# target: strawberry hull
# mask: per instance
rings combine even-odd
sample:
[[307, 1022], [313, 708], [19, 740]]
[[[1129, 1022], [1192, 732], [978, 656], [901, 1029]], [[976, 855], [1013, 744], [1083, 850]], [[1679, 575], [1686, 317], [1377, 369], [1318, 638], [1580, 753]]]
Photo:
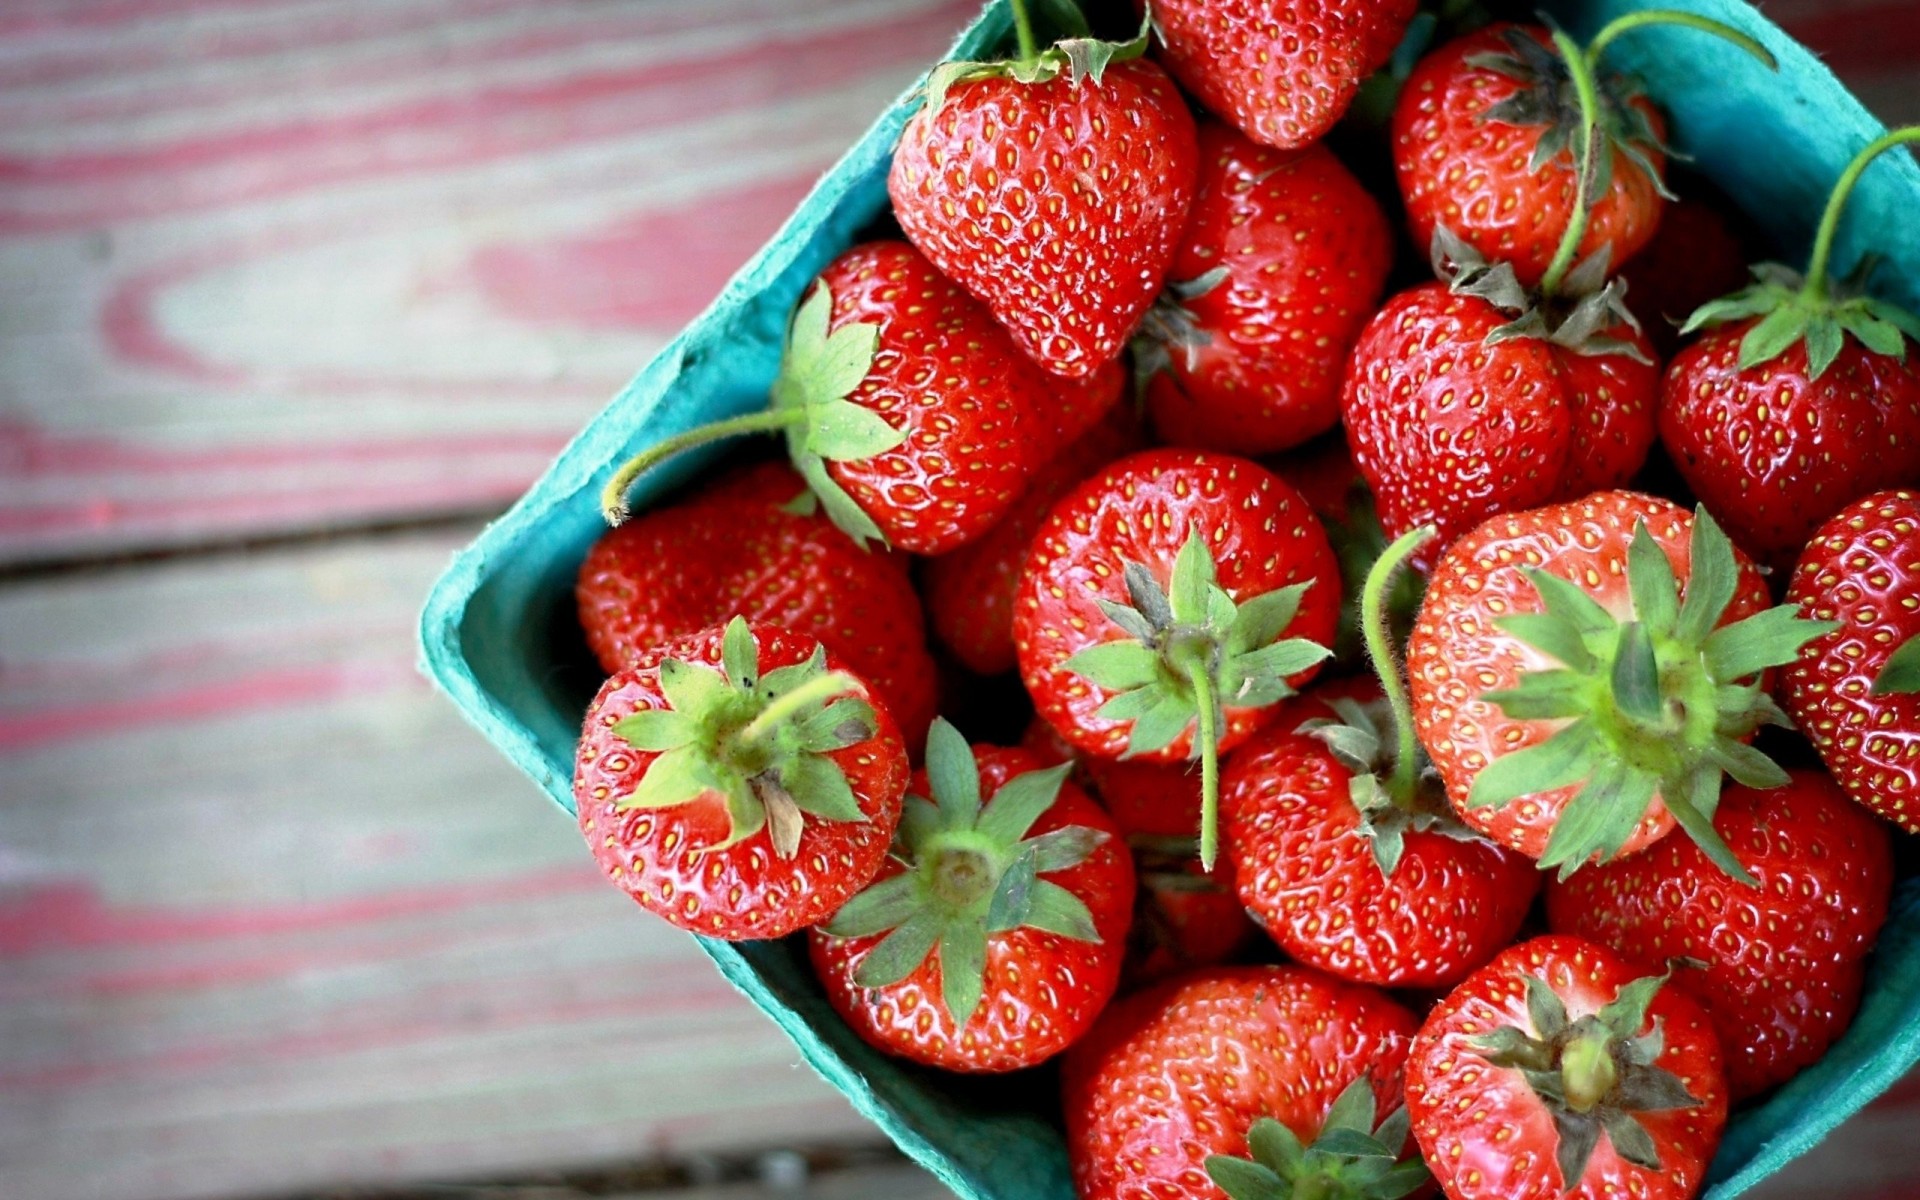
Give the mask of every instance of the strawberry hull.
[[[612, 465], [631, 453], [706, 421], [759, 408], [776, 371], [787, 315], [813, 276], [886, 210], [889, 153], [916, 101], [902, 97], [826, 176], [776, 237], [741, 270], [710, 309], [687, 328], [578, 436], [527, 495], [457, 558], [427, 600], [421, 631], [424, 667], [474, 724], [569, 812], [572, 766], [581, 717], [601, 679], [577, 626], [572, 589], [579, 562], [602, 527], [596, 495]], [[1782, 65], [1777, 77], [1731, 46], [1681, 29], [1638, 30], [1608, 49], [1609, 64], [1639, 73], [1670, 115], [1676, 145], [1766, 232], [1787, 261], [1802, 259], [1829, 187], [1853, 152], [1884, 131], [1816, 60], [1752, 10], [1732, 0], [1684, 0], [1674, 5], [1738, 25], [1773, 50]], [[700, 943], [726, 978], [769, 1014], [811, 1064], [912, 1155], [969, 1200], [1070, 1200], [1073, 1194], [1048, 1076], [982, 1083], [901, 1065], [866, 1045], [832, 1012], [796, 938], [774, 943]], [[1703, 1194], [1715, 1200], [1737, 1196], [1799, 1155], [1920, 1060], [1920, 879], [1903, 879], [1869, 968], [1866, 996], [1854, 1025], [1820, 1062], [1766, 1100], [1735, 1113]], [[1907, 217], [1920, 208], [1920, 170], [1906, 155], [1891, 155], [1864, 176], [1842, 227], [1834, 262], [1848, 269], [1870, 242], [1890, 258], [1876, 277], [1895, 301], [1920, 306], [1920, 230]], [[1578, 36], [1589, 36], [1611, 17], [1654, 4], [1620, 0], [1550, 0], [1544, 8]], [[651, 503], [713, 460], [695, 452], [642, 480], [632, 495], [635, 508]], [[1003, 0], [963, 34], [955, 54], [977, 58], [1010, 39]]]

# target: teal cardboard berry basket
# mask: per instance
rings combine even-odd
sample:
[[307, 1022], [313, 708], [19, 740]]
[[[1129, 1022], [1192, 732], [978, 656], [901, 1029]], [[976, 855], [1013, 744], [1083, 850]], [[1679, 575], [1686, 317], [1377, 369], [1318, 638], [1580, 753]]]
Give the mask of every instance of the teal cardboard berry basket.
[[[596, 496], [611, 463], [696, 424], [760, 407], [775, 373], [786, 317], [812, 276], [887, 209], [886, 177], [892, 146], [918, 101], [910, 93], [887, 110], [716, 299], [593, 420], [522, 499], [458, 556], [427, 599], [421, 633], [425, 669], [483, 733], [569, 813], [571, 765], [580, 718], [599, 680], [576, 627], [571, 592], [576, 567], [602, 526]], [[1669, 27], [1640, 30], [1609, 49], [1609, 65], [1639, 74], [1671, 117], [1676, 145], [1771, 237], [1784, 261], [1801, 262], [1828, 190], [1851, 156], [1884, 130], [1811, 54], [1737, 0], [1666, 0], [1748, 31], [1778, 56], [1777, 75], [1725, 42]], [[735, 944], [699, 939], [723, 975], [777, 1022], [811, 1064], [910, 1154], [968, 1200], [1070, 1200], [1073, 1192], [1048, 1080], [972, 1080], [908, 1067], [865, 1046], [830, 1010], [798, 947], [787, 942]], [[1712, 1169], [1708, 1198], [1728, 1200], [1777, 1171], [1903, 1075], [1920, 1057], [1920, 878], [1903, 881], [1871, 964], [1865, 1001], [1852, 1029], [1823, 1060], [1763, 1103], [1737, 1114]], [[1920, 168], [1904, 153], [1876, 162], [1853, 195], [1833, 262], [1850, 268], [1869, 244], [1888, 257], [1876, 279], [1893, 300], [1920, 305]], [[1543, 8], [1578, 36], [1589, 36], [1610, 18], [1651, 5], [1627, 0], [1547, 0]], [[997, 0], [960, 38], [952, 57], [980, 58], [1011, 40], [1006, 3]], [[711, 459], [691, 453], [640, 482], [634, 502], [643, 506]]]

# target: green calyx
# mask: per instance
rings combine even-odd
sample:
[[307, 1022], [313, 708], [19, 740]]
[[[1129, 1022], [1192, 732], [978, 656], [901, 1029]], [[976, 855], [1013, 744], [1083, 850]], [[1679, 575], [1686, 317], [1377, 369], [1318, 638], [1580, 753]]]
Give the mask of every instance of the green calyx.
[[872, 323], [850, 322], [829, 333], [833, 296], [824, 280], [818, 282], [793, 315], [778, 375], [772, 386], [769, 408], [704, 425], [668, 439], [625, 461], [602, 491], [602, 512], [609, 524], [618, 525], [628, 517], [627, 494], [640, 475], [685, 450], [741, 434], [785, 432], [792, 461], [831, 520], [864, 548], [869, 539], [886, 543], [876, 523], [828, 473], [824, 461], [858, 461], [892, 450], [906, 441], [907, 435], [874, 411], [848, 399], [872, 370], [881, 327]]
[[1426, 1184], [1431, 1176], [1417, 1155], [1400, 1158], [1411, 1128], [1409, 1111], [1401, 1105], [1375, 1127], [1376, 1099], [1370, 1079], [1364, 1073], [1339, 1094], [1312, 1145], [1304, 1145], [1288, 1127], [1271, 1118], [1258, 1118], [1248, 1130], [1249, 1157], [1211, 1155], [1204, 1162], [1210, 1180], [1232, 1200], [1397, 1200]]
[[985, 78], [1006, 77], [1024, 84], [1043, 83], [1065, 75], [1076, 88], [1085, 80], [1098, 86], [1111, 63], [1143, 57], [1148, 47], [1152, 5], [1147, 5], [1139, 35], [1125, 42], [1113, 42], [1092, 37], [1086, 21], [1074, 5], [1063, 0], [1042, 0], [1041, 5], [1055, 26], [1067, 34], [1044, 50], [1038, 50], [1023, 0], [1011, 0], [1019, 48], [1017, 58], [987, 62], [961, 61], [940, 63], [929, 75], [925, 87], [928, 113], [940, 110], [950, 89], [957, 84]]
[[860, 987], [883, 988], [907, 978], [937, 951], [941, 970], [942, 999], [957, 1028], [965, 1026], [982, 1001], [989, 936], [1027, 927], [1090, 943], [1102, 942], [1085, 902], [1044, 875], [1082, 864], [1108, 837], [1107, 833], [1084, 826], [1067, 826], [1030, 838], [1029, 829], [1055, 802], [1071, 764], [1014, 776], [983, 803], [977, 762], [970, 746], [951, 724], [936, 718], [928, 735], [925, 764], [932, 797], [908, 795], [892, 854], [907, 868], [854, 896], [823, 928], [829, 935], [851, 938], [886, 934], [862, 959], [853, 976]]
[[1920, 127], [1909, 127], [1889, 132], [1861, 151], [1844, 171], [1828, 200], [1804, 276], [1781, 264], [1767, 263], [1753, 267], [1755, 283], [1736, 293], [1710, 302], [1692, 313], [1680, 331], [1686, 333], [1721, 324], [1758, 318], [1741, 338], [1738, 365], [1743, 371], [1766, 363], [1804, 339], [1810, 378], [1817, 380], [1838, 357], [1849, 334], [1871, 353], [1906, 360], [1906, 338], [1920, 339], [1920, 316], [1864, 292], [1877, 260], [1869, 255], [1850, 278], [1838, 284], [1828, 282], [1828, 266], [1839, 220], [1852, 189], [1871, 162], [1891, 147], [1920, 141]]
[[656, 753], [635, 792], [615, 803], [618, 810], [669, 808], [716, 793], [725, 799], [730, 825], [728, 837], [703, 852], [726, 849], [766, 830], [777, 858], [794, 857], [807, 819], [852, 822], [868, 821], [833, 753], [872, 739], [879, 725], [872, 705], [852, 694], [861, 688], [854, 676], [827, 670], [824, 651], [819, 649], [805, 662], [760, 673], [757, 644], [745, 621], [737, 616], [724, 629], [721, 671], [669, 657], [660, 664], [659, 680], [670, 707], [636, 712], [616, 724], [613, 732], [637, 750]]
[[1517, 1070], [1552, 1117], [1558, 1134], [1556, 1158], [1565, 1192], [1577, 1187], [1603, 1132], [1620, 1158], [1649, 1170], [1662, 1169], [1657, 1146], [1637, 1114], [1692, 1108], [1701, 1104], [1678, 1076], [1655, 1065], [1664, 1049], [1664, 1033], [1658, 1021], [1643, 1035], [1648, 1009], [1667, 975], [1638, 978], [1620, 989], [1611, 1004], [1574, 1022], [1561, 999], [1541, 977], [1526, 976], [1528, 1029], [1505, 1025], [1466, 1043], [1495, 1067]]
[[1360, 818], [1358, 832], [1369, 840], [1375, 862], [1384, 877], [1391, 877], [1400, 865], [1408, 833], [1431, 833], [1461, 841], [1484, 841], [1483, 837], [1455, 817], [1444, 796], [1444, 789], [1421, 747], [1414, 741], [1413, 785], [1404, 796], [1395, 794], [1392, 783], [1402, 774], [1395, 739], [1388, 736], [1395, 728], [1395, 717], [1387, 700], [1364, 703], [1347, 698], [1328, 700], [1340, 719], [1308, 721], [1299, 730], [1325, 743], [1338, 760], [1353, 773], [1349, 783], [1349, 797]]
[[1896, 649], [1884, 665], [1871, 686], [1871, 695], [1911, 694], [1920, 693], [1920, 636], [1915, 636]]
[[1623, 325], [1637, 332], [1642, 327], [1625, 303], [1626, 280], [1608, 277], [1612, 248], [1605, 244], [1567, 274], [1554, 292], [1523, 287], [1510, 263], [1492, 263], [1447, 227], [1437, 225], [1430, 249], [1431, 266], [1452, 292], [1482, 299], [1512, 319], [1487, 333], [1483, 344], [1492, 345], [1515, 339], [1537, 339], [1583, 355], [1621, 355], [1650, 366], [1653, 362], [1634, 341], [1606, 335]]
[[869, 540], [886, 542], [877, 524], [827, 472], [825, 461], [858, 461], [898, 448], [908, 437], [876, 412], [847, 398], [870, 373], [878, 345], [879, 325], [852, 321], [828, 332], [833, 301], [829, 286], [822, 280], [795, 311], [772, 393], [772, 412], [788, 416], [784, 424], [790, 457], [832, 522], [864, 547]]
[[1281, 639], [1310, 583], [1295, 584], [1237, 603], [1217, 582], [1217, 567], [1197, 524], [1177, 553], [1167, 589], [1144, 563], [1125, 562], [1122, 574], [1131, 602], [1098, 601], [1102, 610], [1125, 636], [1080, 650], [1063, 667], [1114, 694], [1095, 714], [1106, 720], [1132, 722], [1126, 756], [1160, 751], [1193, 727], [1193, 755], [1202, 762], [1201, 862], [1211, 870], [1218, 843], [1218, 738], [1224, 726], [1224, 708], [1265, 708], [1295, 693], [1287, 679], [1325, 660], [1330, 650], [1307, 639]]
[[1724, 775], [1755, 789], [1787, 784], [1787, 773], [1744, 740], [1765, 724], [1790, 724], [1761, 685], [1762, 671], [1792, 662], [1806, 642], [1838, 626], [1801, 618], [1795, 605], [1778, 606], [1724, 627], [1716, 627], [1738, 589], [1739, 571], [1731, 543], [1702, 507], [1695, 514], [1690, 543], [1690, 576], [1683, 600], [1670, 562], [1641, 521], [1636, 527], [1627, 559], [1632, 614], [1622, 619], [1605, 609], [1577, 585], [1538, 569], [1528, 571], [1545, 611], [1504, 617], [1495, 621], [1505, 632], [1563, 665], [1524, 673], [1515, 688], [1483, 695], [1514, 720], [1567, 722], [1543, 742], [1493, 760], [1476, 777], [1466, 803], [1475, 809], [1582, 783], [1560, 814], [1538, 865], [1559, 868], [1562, 879], [1594, 858], [1607, 862], [1620, 850], [1658, 796], [1688, 835], [1727, 874], [1751, 885], [1756, 883], [1712, 827]]

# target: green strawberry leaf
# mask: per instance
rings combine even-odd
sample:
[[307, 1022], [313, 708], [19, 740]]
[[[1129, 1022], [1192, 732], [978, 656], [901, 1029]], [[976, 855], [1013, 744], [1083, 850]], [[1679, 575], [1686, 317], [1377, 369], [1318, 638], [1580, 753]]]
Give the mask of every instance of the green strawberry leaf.
[[855, 461], [867, 459], [896, 448], [907, 440], [906, 431], [893, 428], [879, 413], [848, 401], [833, 401], [810, 406], [806, 432], [806, 447], [813, 453], [832, 461]]
[[670, 710], [640, 710], [619, 721], [613, 728], [613, 732], [638, 750], [655, 752], [671, 750], [686, 745], [695, 735], [694, 725], [681, 713]]
[[1920, 635], [1908, 640], [1891, 655], [1872, 684], [1871, 695], [1909, 694], [1920, 693]]

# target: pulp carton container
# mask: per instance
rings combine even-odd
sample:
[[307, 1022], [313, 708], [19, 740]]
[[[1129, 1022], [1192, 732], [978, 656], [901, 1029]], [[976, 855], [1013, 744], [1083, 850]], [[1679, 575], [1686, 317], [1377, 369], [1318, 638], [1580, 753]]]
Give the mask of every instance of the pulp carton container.
[[[919, 100], [911, 91], [883, 113], [710, 307], [666, 347], [575, 439], [524, 497], [456, 558], [427, 601], [421, 629], [424, 668], [495, 745], [571, 813], [571, 763], [582, 714], [600, 679], [578, 629], [570, 590], [585, 549], [603, 529], [596, 494], [613, 462], [696, 424], [761, 407], [777, 367], [787, 315], [815, 274], [887, 210], [886, 178], [892, 147]], [[1801, 264], [1829, 188], [1851, 156], [1884, 130], [1809, 52], [1737, 0], [1663, 0], [1743, 28], [1778, 56], [1777, 74], [1720, 40], [1667, 26], [1639, 30], [1609, 48], [1608, 66], [1637, 74], [1670, 117], [1675, 145], [1769, 237], [1782, 261]], [[1071, 1200], [1073, 1193], [1057, 1119], [1055, 1077], [1045, 1068], [1010, 1078], [972, 1079], [924, 1070], [883, 1056], [859, 1040], [829, 1009], [798, 939], [738, 944], [698, 939], [719, 970], [789, 1036], [807, 1061], [908, 1152], [967, 1200]], [[1903, 1075], [1920, 1055], [1920, 878], [1902, 880], [1870, 966], [1865, 1000], [1854, 1026], [1823, 1060], [1766, 1100], [1735, 1115], [1710, 1175], [1709, 1200], [1729, 1200], [1778, 1170]], [[1920, 170], [1905, 152], [1877, 161], [1853, 195], [1833, 262], [1839, 275], [1870, 248], [1887, 256], [1875, 280], [1889, 299], [1920, 307]], [[1546, 0], [1545, 12], [1580, 38], [1644, 4], [1630, 0]], [[961, 36], [950, 58], [984, 58], [1011, 41], [1006, 0], [996, 0]], [[692, 452], [640, 482], [633, 499], [642, 508], [712, 460]]]

